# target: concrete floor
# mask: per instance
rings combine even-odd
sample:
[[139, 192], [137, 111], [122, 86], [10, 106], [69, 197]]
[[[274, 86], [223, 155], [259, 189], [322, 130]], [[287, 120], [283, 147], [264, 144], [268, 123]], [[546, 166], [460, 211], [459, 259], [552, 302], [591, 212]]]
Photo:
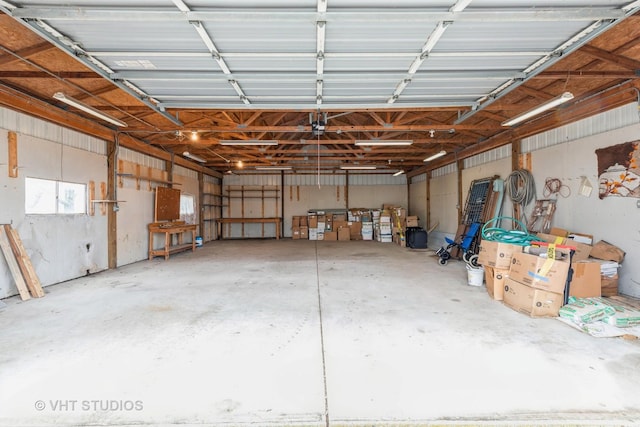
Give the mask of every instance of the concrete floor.
[[640, 342], [621, 339], [597, 339], [581, 333], [554, 319], [531, 319], [490, 299], [483, 288], [469, 286], [463, 262], [441, 266], [428, 253], [375, 242], [330, 242], [254, 240], [212, 242], [192, 253], [177, 254], [167, 261], [158, 258], [49, 287], [44, 299], [22, 302], [16, 297], [4, 300], [7, 306], [0, 314], [0, 426], [89, 425], [414, 425], [541, 424], [640, 425]]

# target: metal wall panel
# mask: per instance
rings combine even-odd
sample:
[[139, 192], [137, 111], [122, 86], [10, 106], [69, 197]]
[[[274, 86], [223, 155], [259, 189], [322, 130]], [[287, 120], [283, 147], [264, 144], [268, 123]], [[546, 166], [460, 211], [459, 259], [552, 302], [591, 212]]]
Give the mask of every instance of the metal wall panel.
[[95, 153], [97, 154], [106, 155], [106, 145], [105, 141], [84, 134], [16, 111], [4, 107], [0, 107], [0, 127], [18, 132], [20, 134], [26, 135]]
[[507, 145], [499, 147], [495, 149], [487, 151], [471, 157], [464, 159], [464, 167], [465, 169], [496, 161], [504, 158], [511, 157], [511, 144], [507, 144]]
[[451, 163], [440, 168], [434, 169], [432, 172], [432, 178], [440, 177], [457, 172], [457, 167], [456, 163]]
[[189, 178], [198, 180], [198, 175], [197, 171], [190, 169], [184, 167], [179, 165], [175, 165], [174, 168], [174, 174], [176, 174]]
[[638, 109], [638, 104], [631, 103], [591, 117], [545, 132], [523, 139], [522, 144], [522, 152], [527, 153], [562, 143], [571, 141], [598, 134], [638, 123], [640, 119]]
[[120, 147], [118, 153], [118, 158], [139, 164], [142, 166], [146, 166], [161, 170], [166, 170], [165, 161], [154, 157], [150, 156], [122, 147]]
[[415, 183], [423, 182], [427, 180], [427, 174], [421, 174], [412, 178], [411, 181], [412, 184]]

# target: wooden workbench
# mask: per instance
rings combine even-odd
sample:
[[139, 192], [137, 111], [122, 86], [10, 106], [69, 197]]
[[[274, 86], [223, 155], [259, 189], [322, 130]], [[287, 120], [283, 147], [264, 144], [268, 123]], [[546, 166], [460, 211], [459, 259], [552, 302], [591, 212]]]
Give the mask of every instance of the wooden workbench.
[[222, 218], [216, 219], [218, 235], [220, 239], [224, 239], [223, 230], [223, 224], [234, 224], [257, 223], [274, 223], [276, 228], [276, 233], [275, 237], [278, 241], [280, 238], [280, 230], [281, 222], [282, 218], [278, 217], [274, 217], [270, 218]]
[[[148, 224], [149, 236], [149, 260], [152, 260], [154, 256], [164, 256], [165, 260], [168, 259], [170, 254], [190, 249], [195, 252], [196, 246], [196, 224], [191, 224], [163, 222]], [[154, 234], [163, 232], [165, 236], [164, 243], [164, 247], [159, 249], [154, 249], [153, 244]], [[183, 237], [186, 232], [191, 232], [191, 242], [185, 244]], [[173, 235], [177, 235], [177, 244], [173, 245]]]

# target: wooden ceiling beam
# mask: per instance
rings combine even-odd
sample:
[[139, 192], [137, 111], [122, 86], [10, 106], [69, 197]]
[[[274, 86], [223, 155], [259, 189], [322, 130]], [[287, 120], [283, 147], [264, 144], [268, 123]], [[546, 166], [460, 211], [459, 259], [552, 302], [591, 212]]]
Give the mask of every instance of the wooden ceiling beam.
[[47, 42], [43, 42], [26, 48], [20, 49], [14, 52], [13, 51], [13, 55], [8, 54], [0, 57], [0, 66], [7, 65], [16, 62], [21, 61], [22, 58], [28, 58], [31, 56], [54, 49], [56, 49], [53, 45]]
[[580, 52], [584, 53], [593, 57], [612, 64], [635, 71], [636, 70], [640, 70], [640, 61], [635, 60], [630, 58], [595, 47], [587, 44], [580, 48]]

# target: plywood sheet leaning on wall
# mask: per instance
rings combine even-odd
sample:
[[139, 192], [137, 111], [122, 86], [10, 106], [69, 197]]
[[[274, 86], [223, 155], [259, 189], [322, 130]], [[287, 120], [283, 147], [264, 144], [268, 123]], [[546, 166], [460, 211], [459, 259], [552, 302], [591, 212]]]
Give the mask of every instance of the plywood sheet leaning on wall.
[[4, 229], [9, 241], [12, 250], [31, 296], [38, 298], [45, 295], [38, 277], [27, 253], [17, 231], [10, 226], [12, 225], [5, 224]]

